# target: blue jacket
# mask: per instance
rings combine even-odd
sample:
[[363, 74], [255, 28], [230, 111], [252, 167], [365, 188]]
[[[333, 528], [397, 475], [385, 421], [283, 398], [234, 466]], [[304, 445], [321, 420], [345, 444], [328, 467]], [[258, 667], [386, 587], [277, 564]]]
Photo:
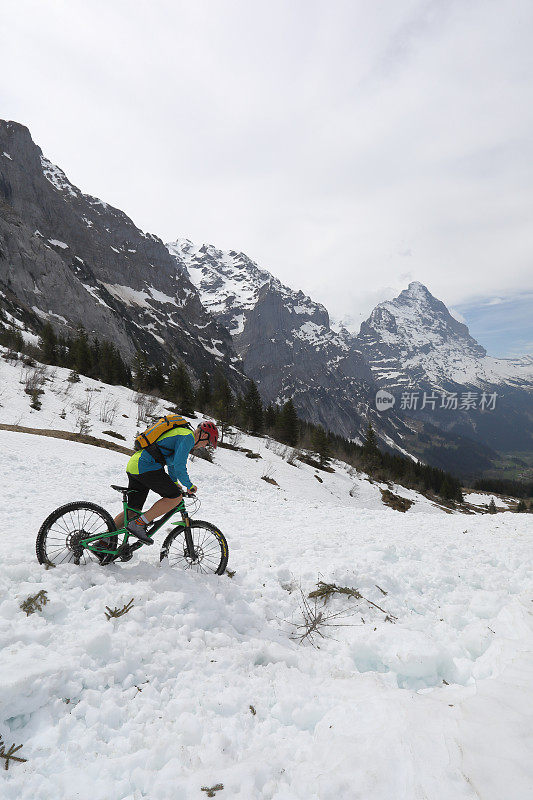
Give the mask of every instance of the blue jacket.
[[[193, 432], [187, 428], [176, 428], [159, 437], [156, 442], [165, 460], [169, 475], [173, 482], [179, 482], [188, 489], [193, 485], [188, 474], [186, 465], [188, 456], [195, 443]], [[134, 475], [157, 470], [162, 468], [160, 463], [155, 460], [146, 450], [139, 450], [129, 459], [126, 469], [127, 473]]]

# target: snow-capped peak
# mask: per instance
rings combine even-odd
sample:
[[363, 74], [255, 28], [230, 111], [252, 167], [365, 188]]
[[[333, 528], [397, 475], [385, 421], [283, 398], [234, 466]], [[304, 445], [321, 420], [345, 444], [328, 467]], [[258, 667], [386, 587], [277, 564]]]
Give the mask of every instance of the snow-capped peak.
[[414, 281], [408, 284], [408, 288], [401, 293], [407, 295], [413, 298], [424, 300], [434, 299], [433, 297], [425, 285], [418, 281]]
[[244, 326], [244, 315], [256, 305], [261, 292], [273, 290], [285, 300], [292, 313], [301, 318], [301, 325], [310, 317], [320, 317], [322, 325], [328, 318], [326, 309], [320, 304], [313, 301], [301, 291], [295, 291], [284, 285], [269, 272], [263, 269], [245, 254], [234, 250], [224, 251], [209, 244], [196, 245], [187, 238], [179, 238], [174, 242], [166, 244], [167, 248], [181, 270], [185, 272], [199, 292], [203, 305], [226, 325], [233, 335], [241, 333]]
[[490, 358], [484, 349], [470, 334], [467, 326], [451, 315], [445, 304], [433, 296], [421, 282], [414, 281], [393, 300], [380, 303], [362, 325], [358, 340], [378, 382], [389, 387], [395, 385], [408, 386], [427, 382], [437, 389], [447, 384], [473, 385], [506, 383], [522, 387], [533, 382], [533, 371], [528, 360]]

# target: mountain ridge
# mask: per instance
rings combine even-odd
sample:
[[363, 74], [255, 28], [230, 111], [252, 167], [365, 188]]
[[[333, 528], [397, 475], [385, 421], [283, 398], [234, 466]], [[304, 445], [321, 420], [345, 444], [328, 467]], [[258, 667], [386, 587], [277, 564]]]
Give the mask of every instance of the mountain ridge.
[[[228, 327], [248, 373], [256, 380], [267, 401], [282, 402], [291, 395], [304, 416], [346, 436], [361, 439], [363, 419], [373, 419], [384, 444], [401, 449], [406, 448], [424, 458], [435, 459], [432, 448], [417, 445], [411, 436], [419, 421], [429, 426], [429, 439], [441, 443], [443, 433], [452, 445], [453, 437], [467, 437], [492, 451], [518, 448], [521, 441], [533, 446], [533, 421], [528, 411], [533, 387], [533, 357], [525, 356], [521, 359], [494, 359], [470, 334], [467, 326], [458, 320], [420, 281], [413, 281], [395, 299], [378, 304], [357, 334], [331, 323], [327, 308], [298, 291], [292, 290], [243, 253], [219, 250], [211, 245], [196, 246], [189, 240], [179, 239], [166, 246], [195, 285], [203, 303]], [[491, 415], [472, 415], [471, 410], [458, 407], [455, 417], [438, 409], [403, 408], [397, 416], [403, 391], [436, 391], [446, 394], [475, 390], [502, 394], [506, 407]], [[379, 388], [395, 393], [396, 409], [375, 416], [374, 394]], [[328, 391], [328, 378], [315, 362], [316, 353], [325, 370], [336, 371], [336, 391]], [[343, 372], [350, 363], [352, 383]], [[479, 452], [479, 462], [486, 465], [486, 453]]]
[[198, 379], [205, 370], [213, 372], [223, 365], [234, 388], [241, 389], [246, 380], [228, 332], [203, 307], [193, 286], [185, 275], [176, 273], [174, 262], [163, 243], [156, 235], [142, 232], [124, 212], [82, 191], [71, 183], [63, 171], [51, 163], [33, 141], [27, 127], [14, 122], [0, 121], [0, 289], [18, 302], [26, 315], [33, 314], [36, 323], [51, 322], [59, 332], [67, 332], [81, 324], [88, 332], [113, 341], [130, 360], [139, 348], [149, 356], [166, 364], [182, 358]]

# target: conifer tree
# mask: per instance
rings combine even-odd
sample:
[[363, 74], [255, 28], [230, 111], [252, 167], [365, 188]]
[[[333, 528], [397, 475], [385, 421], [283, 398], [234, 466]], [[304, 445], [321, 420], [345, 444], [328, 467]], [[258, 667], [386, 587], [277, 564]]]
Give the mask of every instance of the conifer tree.
[[196, 399], [198, 408], [203, 411], [208, 411], [211, 409], [212, 401], [212, 392], [210, 378], [207, 372], [204, 372], [198, 388], [197, 397]]
[[263, 425], [263, 408], [261, 398], [256, 383], [251, 379], [249, 387], [244, 397], [244, 401], [246, 424], [252, 434], [257, 434], [261, 433]]
[[267, 407], [265, 411], [265, 415], [264, 420], [265, 426], [268, 431], [272, 431], [276, 424], [276, 411], [271, 402]]
[[456, 498], [456, 492], [455, 488], [450, 480], [448, 476], [446, 476], [443, 481], [438, 491], [439, 495], [446, 501], [454, 501]]
[[173, 402], [180, 413], [189, 416], [194, 415], [194, 393], [190, 377], [183, 361], [180, 361], [178, 365], [173, 367], [170, 371], [169, 377], [166, 389], [166, 393], [169, 399]]
[[55, 365], [57, 361], [57, 338], [51, 325], [48, 321], [42, 329], [39, 344], [42, 354], [42, 359], [45, 364]]
[[312, 433], [312, 443], [314, 451], [316, 452], [319, 458], [320, 466], [326, 466], [331, 457], [331, 447], [328, 435], [322, 426], [317, 426]]
[[69, 351], [69, 358], [71, 362], [70, 366], [79, 373], [85, 374], [90, 376], [92, 363], [91, 353], [87, 334], [83, 326], [79, 326], [77, 330], [76, 336], [72, 342]]
[[372, 472], [380, 466], [382, 462], [381, 452], [378, 447], [375, 433], [371, 422], [369, 420], [361, 452], [364, 467], [368, 472]]
[[228, 382], [222, 371], [218, 371], [215, 377], [215, 386], [212, 401], [213, 408], [221, 431], [221, 441], [223, 441], [225, 430], [230, 423], [234, 409], [234, 399]]
[[138, 391], [148, 391], [148, 375], [149, 369], [146, 355], [142, 350], [137, 350], [133, 360], [133, 366], [134, 388]]
[[292, 400], [290, 398], [283, 406], [279, 419], [279, 423], [281, 440], [286, 444], [294, 447], [298, 444], [299, 436], [299, 421], [297, 413]]
[[148, 378], [147, 380], [149, 391], [158, 393], [162, 395], [165, 393], [166, 385], [165, 375], [164, 374], [162, 365], [160, 363], [153, 366], [149, 369]]

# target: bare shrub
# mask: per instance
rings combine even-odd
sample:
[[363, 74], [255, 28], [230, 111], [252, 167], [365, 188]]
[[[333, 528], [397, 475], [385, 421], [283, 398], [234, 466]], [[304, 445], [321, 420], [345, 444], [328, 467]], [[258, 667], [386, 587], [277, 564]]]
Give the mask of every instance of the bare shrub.
[[298, 468], [297, 461], [299, 457], [299, 451], [293, 448], [287, 446], [282, 454], [283, 459], [290, 465]]
[[270, 463], [270, 464], [265, 465], [265, 469], [261, 478], [263, 480], [268, 483], [272, 485], [279, 486], [279, 485], [273, 476], [275, 472], [274, 465]]
[[43, 387], [46, 380], [46, 370], [44, 366], [40, 365], [38, 366], [28, 367], [24, 368], [21, 382], [24, 386], [24, 392], [32, 397], [35, 393], [39, 394], [43, 393]]
[[112, 425], [116, 417], [117, 412], [118, 408], [118, 403], [112, 396], [108, 395], [101, 404], [99, 418], [102, 423]]
[[145, 423], [144, 424], [151, 422], [158, 405], [158, 399], [153, 396], [137, 392], [134, 397], [134, 400], [137, 405], [137, 424]]
[[31, 395], [31, 400], [30, 407], [35, 410], [39, 411], [41, 408], [42, 404], [39, 398], [39, 392], [38, 390], [34, 390]]
[[226, 433], [226, 442], [234, 447], [239, 447], [242, 443], [243, 437], [242, 432], [237, 429], [230, 430], [228, 429]]
[[299, 605], [300, 611], [302, 615], [302, 622], [298, 623], [289, 622], [295, 629], [294, 634], [291, 638], [296, 640], [301, 644], [307, 639], [313, 646], [319, 648], [316, 642], [317, 636], [323, 639], [328, 638], [327, 633], [329, 628], [338, 627], [353, 627], [353, 624], [340, 622], [338, 620], [352, 616], [354, 611], [347, 609], [342, 609], [338, 612], [326, 613], [323, 607], [319, 608], [318, 603], [318, 598], [315, 598], [311, 604], [305, 596], [300, 586], [300, 592], [301, 598]]
[[87, 390], [84, 398], [74, 403], [74, 409], [87, 416], [89, 416], [92, 408], [93, 397], [91, 391]]
[[73, 404], [73, 407], [76, 412], [76, 424], [77, 430], [81, 435], [88, 435], [91, 429], [90, 419], [90, 415], [92, 404], [92, 394], [89, 390], [85, 396], [85, 398]]
[[78, 433], [82, 435], [88, 435], [91, 430], [91, 426], [89, 418], [82, 415], [77, 418], [76, 422]]

